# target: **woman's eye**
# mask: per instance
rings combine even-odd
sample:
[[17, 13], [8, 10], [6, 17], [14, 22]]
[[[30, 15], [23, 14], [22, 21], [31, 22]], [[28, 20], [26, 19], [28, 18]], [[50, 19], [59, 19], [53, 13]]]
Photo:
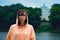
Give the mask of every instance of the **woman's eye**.
[[25, 16], [24, 14], [23, 16]]
[[18, 15], [21, 16], [26, 16], [24, 15]]

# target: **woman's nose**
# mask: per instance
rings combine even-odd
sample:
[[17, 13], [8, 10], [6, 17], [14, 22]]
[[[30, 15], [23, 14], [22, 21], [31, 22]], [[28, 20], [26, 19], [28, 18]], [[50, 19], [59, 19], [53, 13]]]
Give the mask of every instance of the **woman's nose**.
[[23, 17], [22, 15], [21, 17]]

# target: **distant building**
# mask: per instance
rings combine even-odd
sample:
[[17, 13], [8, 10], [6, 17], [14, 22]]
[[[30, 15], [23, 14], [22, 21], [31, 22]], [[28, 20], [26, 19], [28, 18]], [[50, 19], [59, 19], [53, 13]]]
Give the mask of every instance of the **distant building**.
[[44, 3], [42, 7], [41, 5], [42, 13], [41, 20], [45, 19], [48, 20], [49, 20], [48, 17], [50, 14], [50, 10]]

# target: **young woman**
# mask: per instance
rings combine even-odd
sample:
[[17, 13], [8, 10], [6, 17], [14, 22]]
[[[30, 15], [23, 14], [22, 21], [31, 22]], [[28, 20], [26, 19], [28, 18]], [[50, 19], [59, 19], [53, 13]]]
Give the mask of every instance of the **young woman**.
[[29, 24], [28, 23], [28, 15], [26, 10], [22, 9], [17, 12], [16, 24], [11, 25], [6, 37], [6, 40], [36, 40], [36, 38], [33, 26]]

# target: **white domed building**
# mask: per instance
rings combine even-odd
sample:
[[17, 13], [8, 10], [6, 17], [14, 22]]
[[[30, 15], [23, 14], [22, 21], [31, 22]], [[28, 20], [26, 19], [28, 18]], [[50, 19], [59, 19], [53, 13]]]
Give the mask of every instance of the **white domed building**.
[[49, 20], [48, 16], [50, 15], [50, 10], [44, 3], [42, 7], [41, 5], [42, 13], [41, 20], [42, 20], [44, 19]]

